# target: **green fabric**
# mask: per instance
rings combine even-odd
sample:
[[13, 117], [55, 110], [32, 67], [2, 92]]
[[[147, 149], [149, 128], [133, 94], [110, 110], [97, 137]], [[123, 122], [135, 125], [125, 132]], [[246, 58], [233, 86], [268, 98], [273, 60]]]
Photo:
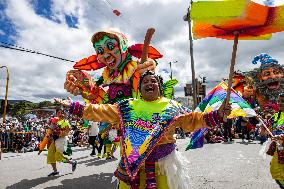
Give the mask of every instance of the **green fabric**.
[[245, 12], [245, 9], [247, 2], [246, 0], [224, 0], [222, 1], [202, 1], [194, 2], [192, 5], [191, 14], [191, 18], [195, 21], [200, 21], [205, 23], [216, 24], [220, 24], [221, 21], [223, 21], [242, 16], [243, 12]]
[[86, 120], [84, 119], [83, 127], [85, 128], [89, 127], [89, 120]]
[[172, 79], [167, 81], [163, 84], [164, 96], [165, 97], [169, 99], [173, 99], [174, 90], [174, 86], [179, 82], [175, 79]]
[[165, 98], [161, 98], [155, 101], [148, 102], [141, 99], [138, 99], [130, 102], [130, 104], [133, 109], [133, 111], [131, 111], [133, 114], [134, 121], [135, 120], [139, 118], [143, 119], [144, 120], [151, 120], [154, 113], [157, 113], [162, 114], [164, 109], [168, 104], [170, 101], [170, 99]]
[[28, 132], [29, 131], [29, 127], [27, 126], [25, 126], [24, 129], [25, 132]]
[[282, 114], [280, 116], [278, 120], [278, 113], [277, 113], [273, 115], [274, 122], [273, 127], [275, 127], [279, 125], [284, 125], [284, 113], [280, 113]]
[[71, 156], [72, 154], [72, 150], [70, 145], [68, 143], [66, 151], [62, 153], [65, 155]]
[[68, 120], [63, 119], [63, 120], [58, 121], [57, 123], [62, 129], [66, 127], [70, 127], [70, 124]]

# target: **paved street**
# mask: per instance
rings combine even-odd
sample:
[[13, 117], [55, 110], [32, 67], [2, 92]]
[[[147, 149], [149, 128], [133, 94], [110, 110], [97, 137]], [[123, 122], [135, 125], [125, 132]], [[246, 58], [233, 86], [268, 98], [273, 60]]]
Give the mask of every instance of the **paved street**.
[[[190, 175], [192, 182], [188, 188], [201, 189], [274, 189], [279, 188], [272, 179], [269, 172], [269, 164], [271, 157], [267, 157], [264, 161], [258, 154], [261, 146], [255, 142], [247, 144], [242, 143], [238, 139], [232, 144], [206, 144], [203, 148], [185, 152], [184, 150], [189, 139], [179, 139], [177, 143], [180, 151], [190, 160]], [[35, 153], [15, 154], [12, 153], [4, 154], [0, 163], [0, 188], [15, 189], [31, 189], [29, 188], [40, 189], [44, 188], [53, 189], [67, 188], [70, 189], [82, 189], [86, 188], [99, 189], [110, 189], [115, 188], [116, 183], [111, 183], [114, 170], [116, 169], [117, 160], [112, 160], [108, 161], [95, 158], [89, 156], [90, 150], [85, 148], [75, 148], [73, 156], [78, 162], [77, 172], [71, 173], [71, 166], [64, 164], [58, 165], [61, 175], [58, 177], [47, 177], [51, 169], [46, 163], [46, 151], [39, 156]]]

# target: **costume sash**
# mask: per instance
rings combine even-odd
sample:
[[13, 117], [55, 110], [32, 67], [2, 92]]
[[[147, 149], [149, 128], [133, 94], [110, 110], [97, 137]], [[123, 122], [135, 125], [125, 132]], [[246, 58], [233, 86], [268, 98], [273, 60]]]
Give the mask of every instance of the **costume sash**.
[[122, 130], [122, 140], [123, 156], [124, 162], [128, 176], [132, 179], [134, 179], [138, 172], [140, 168], [166, 131], [168, 130], [175, 119], [182, 113], [188, 113], [191, 111], [180, 104], [176, 102], [165, 98], [161, 98], [157, 100], [152, 102], [146, 102], [140, 99], [129, 99], [121, 101], [118, 106], [120, 111], [121, 119], [123, 123]]

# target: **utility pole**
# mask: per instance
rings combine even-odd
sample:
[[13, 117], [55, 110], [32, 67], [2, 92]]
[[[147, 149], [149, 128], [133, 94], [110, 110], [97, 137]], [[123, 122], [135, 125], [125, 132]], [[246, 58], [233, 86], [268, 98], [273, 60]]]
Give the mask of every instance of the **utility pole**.
[[173, 62], [169, 62], [170, 68], [170, 79], [172, 80], [173, 79], [172, 68], [172, 63], [175, 63], [179, 61], [175, 61]]
[[0, 68], [6, 68], [7, 77], [6, 78], [6, 86], [5, 99], [4, 104], [3, 119], [3, 123], [7, 122], [6, 121], [6, 118], [7, 104], [8, 91], [9, 77], [9, 70], [7, 66], [0, 66]]
[[197, 92], [196, 88], [195, 73], [194, 63], [193, 50], [193, 42], [191, 20], [190, 12], [193, 1], [191, 0], [190, 3], [190, 5], [188, 9], [187, 15], [184, 16], [184, 21], [188, 21], [189, 30], [189, 34], [190, 50], [190, 55], [191, 65], [192, 79], [193, 95], [193, 108], [195, 109], [197, 106]]

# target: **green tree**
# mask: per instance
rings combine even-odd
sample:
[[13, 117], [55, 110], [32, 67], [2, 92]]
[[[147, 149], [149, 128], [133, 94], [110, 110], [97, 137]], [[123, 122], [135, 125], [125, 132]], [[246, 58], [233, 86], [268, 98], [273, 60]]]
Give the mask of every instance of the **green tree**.
[[43, 102], [39, 102], [38, 107], [39, 108], [46, 107], [53, 106], [53, 103], [49, 101], [41, 101]]
[[12, 116], [20, 116], [25, 114], [29, 112], [26, 110], [27, 106], [27, 103], [23, 101], [19, 102], [18, 102], [13, 105], [12, 110], [11, 112]]

